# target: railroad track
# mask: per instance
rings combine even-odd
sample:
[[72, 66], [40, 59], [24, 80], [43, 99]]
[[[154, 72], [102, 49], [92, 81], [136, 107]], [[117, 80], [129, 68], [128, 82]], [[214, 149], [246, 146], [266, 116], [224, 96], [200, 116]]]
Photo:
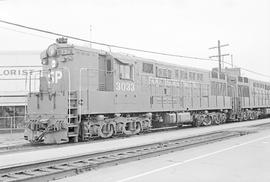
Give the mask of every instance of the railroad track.
[[[28, 144], [23, 144], [8, 146], [0, 147], [0, 155], [9, 152], [9, 153], [13, 152], [17, 152], [33, 150], [45, 149], [62, 147], [79, 145], [88, 144], [89, 144], [89, 142], [95, 143], [93, 142], [101, 142], [106, 141], [113, 140], [116, 138], [124, 138], [138, 136], [136, 135], [126, 136], [118, 135], [120, 136], [115, 136], [111, 138], [105, 138], [107, 139], [99, 138], [94, 138], [90, 141], [75, 143], [66, 143], [59, 145], [51, 144], [53, 145], [36, 144], [26, 143]], [[172, 127], [155, 128], [140, 134], [138, 135], [145, 135], [153, 133], [161, 132], [166, 131], [170, 131], [174, 130], [179, 129], [179, 127], [175, 126], [170, 126]], [[185, 128], [189, 128], [191, 127], [186, 126]], [[180, 128], [182, 129], [184, 129], [184, 128]]]
[[[66, 143], [59, 145], [53, 145], [35, 144], [36, 145], [30, 144], [31, 143], [25, 144], [17, 145], [0, 147], [0, 155], [9, 152], [9, 153], [34, 150], [38, 150], [54, 148], [58, 148], [70, 146], [81, 145], [87, 144], [90, 142], [81, 142], [77, 143]], [[180, 129], [184, 129], [191, 128], [190, 126], [187, 126], [180, 128], [176, 126], [170, 126], [172, 127], [154, 128], [152, 129], [143, 133], [138, 134], [141, 135], [146, 135], [148, 134], [162, 132], [167, 131], [171, 131]], [[138, 135], [127, 136], [123, 136], [119, 135], [120, 136], [115, 136], [112, 138], [103, 139], [101, 138], [92, 138], [94, 139], [90, 141], [93, 143], [98, 142], [102, 142], [106, 141], [113, 140], [116, 138], [120, 138], [133, 137]], [[262, 124], [252, 125], [248, 127], [256, 128], [254, 127], [270, 127], [270, 124], [268, 123], [264, 123]], [[224, 125], [228, 124], [232, 124], [230, 123], [225, 123]]]
[[47, 161], [40, 161], [32, 163], [10, 166], [0, 168], [0, 181], [45, 181], [57, 179], [75, 175], [83, 172], [107, 166], [118, 165], [118, 164], [132, 161], [156, 156], [193, 147], [194, 147], [223, 140], [248, 134], [248, 132], [244, 131], [219, 131], [201, 135], [156, 143], [128, 148], [98, 153], [87, 153], [82, 155], [74, 156], [70, 156], [67, 158], [60, 158]]

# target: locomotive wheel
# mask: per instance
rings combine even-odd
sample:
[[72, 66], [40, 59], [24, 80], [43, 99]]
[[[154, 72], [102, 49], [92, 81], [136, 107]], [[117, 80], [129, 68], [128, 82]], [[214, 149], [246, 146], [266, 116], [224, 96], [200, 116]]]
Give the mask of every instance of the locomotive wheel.
[[225, 113], [222, 113], [221, 118], [221, 123], [226, 123], [227, 117]]
[[208, 116], [203, 117], [204, 119], [203, 120], [203, 124], [206, 126], [210, 126], [212, 123], [212, 117], [207, 115]]
[[135, 134], [135, 131], [137, 131], [132, 129], [136, 127], [135, 123], [136, 124], [135, 122], [127, 122], [126, 124], [125, 122], [122, 128], [123, 131], [122, 132], [126, 135], [131, 135]]
[[244, 112], [243, 115], [243, 119], [244, 121], [248, 120], [248, 117], [246, 112]]
[[142, 130], [142, 126], [140, 122], [136, 122], [136, 129], [134, 134], [139, 134]]
[[125, 127], [123, 127], [123, 133], [127, 135], [134, 135], [140, 133], [142, 130], [142, 126], [140, 122], [134, 122], [136, 121], [132, 122], [126, 123]]
[[257, 111], [255, 111], [255, 120], [259, 118], [259, 115]]
[[250, 120], [254, 120], [255, 118], [255, 113], [252, 111], [250, 114]]
[[114, 132], [114, 128], [112, 124], [105, 124], [105, 123], [99, 127], [99, 136], [102, 138], [107, 138], [112, 137], [112, 136]]
[[242, 122], [244, 117], [243, 118], [243, 113], [241, 112], [238, 117], [239, 117], [238, 120], [240, 122]]
[[213, 118], [213, 123], [216, 125], [220, 125], [221, 123], [221, 121], [219, 117], [215, 114], [211, 117]]
[[200, 115], [199, 120], [202, 124], [204, 126], [206, 126], [206, 121], [204, 120], [206, 120], [205, 116], [201, 116]]

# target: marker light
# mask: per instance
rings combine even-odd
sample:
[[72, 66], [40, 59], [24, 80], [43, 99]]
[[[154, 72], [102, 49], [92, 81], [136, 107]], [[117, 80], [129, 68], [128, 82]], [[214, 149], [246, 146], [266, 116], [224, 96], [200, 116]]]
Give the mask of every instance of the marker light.
[[58, 62], [57, 61], [53, 59], [52, 61], [51, 59], [51, 66], [52, 68], [56, 68], [58, 66]]

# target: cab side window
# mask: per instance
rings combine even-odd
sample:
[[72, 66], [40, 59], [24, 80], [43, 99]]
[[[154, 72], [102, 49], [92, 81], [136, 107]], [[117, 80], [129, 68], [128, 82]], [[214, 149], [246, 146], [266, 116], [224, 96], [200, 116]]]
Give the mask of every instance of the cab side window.
[[120, 72], [119, 76], [120, 74], [120, 79], [124, 79], [131, 80], [133, 79], [133, 66], [128, 64], [120, 64], [119, 67]]
[[144, 73], [148, 73], [153, 74], [153, 64], [147, 63], [143, 63], [143, 71]]

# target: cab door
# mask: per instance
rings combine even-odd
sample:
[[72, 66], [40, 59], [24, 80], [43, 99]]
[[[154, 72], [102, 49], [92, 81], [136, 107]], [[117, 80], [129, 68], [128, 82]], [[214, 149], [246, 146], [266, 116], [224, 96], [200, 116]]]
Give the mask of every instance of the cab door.
[[113, 87], [114, 83], [113, 85], [114, 81], [114, 73], [113, 64], [114, 66], [113, 58], [109, 57], [107, 57], [105, 62], [106, 66], [105, 82], [105, 90], [108, 91], [113, 91], [114, 89]]
[[98, 78], [99, 84], [99, 90], [102, 91], [113, 91], [113, 59], [111, 57], [104, 55], [100, 55], [99, 58], [99, 71], [98, 69], [99, 76], [99, 80]]
[[105, 91], [106, 79], [106, 60], [104, 55], [100, 55], [99, 58], [99, 62], [98, 75], [99, 75], [98, 82], [99, 87], [98, 85], [99, 92], [100, 91]]

